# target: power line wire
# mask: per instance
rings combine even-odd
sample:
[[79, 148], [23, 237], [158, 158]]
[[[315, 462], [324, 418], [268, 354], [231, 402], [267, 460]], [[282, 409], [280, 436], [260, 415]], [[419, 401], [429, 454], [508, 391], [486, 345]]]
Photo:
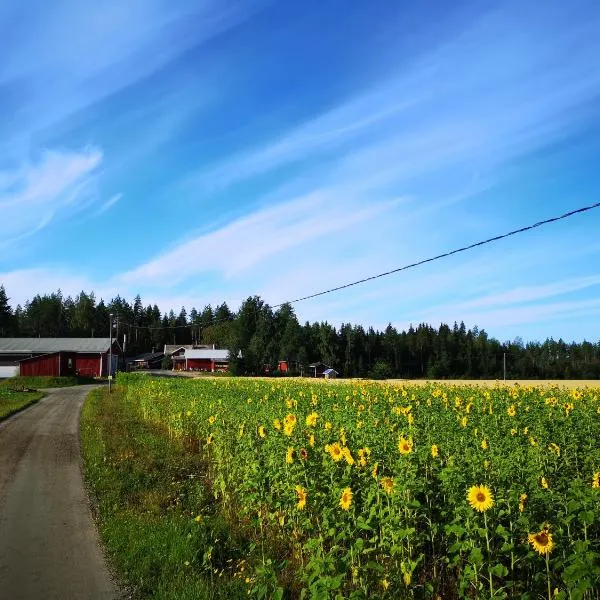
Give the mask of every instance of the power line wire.
[[280, 307], [284, 304], [292, 304], [317, 297], [354, 286], [403, 271], [456, 254], [519, 234], [555, 222], [595, 209], [600, 207], [600, 202], [574, 210], [524, 227], [465, 246], [425, 259], [394, 269], [322, 291], [286, 302], [275, 305], [271, 308], [276, 308]]
[[[387, 271], [305, 296], [274, 305], [270, 308], [279, 308], [286, 304], [292, 304], [314, 298], [345, 289], [407, 270], [485, 245], [553, 223], [569, 218], [575, 215], [584, 213], [600, 207], [600, 201], [565, 213], [561, 215], [546, 219], [527, 226], [468, 245]], [[175, 329], [193, 327], [199, 327], [199, 324], [193, 324], [161, 327], [142, 326], [130, 324], [125, 324], [131, 327], [141, 329]], [[210, 324], [212, 325], [233, 320], [233, 318], [227, 318]]]

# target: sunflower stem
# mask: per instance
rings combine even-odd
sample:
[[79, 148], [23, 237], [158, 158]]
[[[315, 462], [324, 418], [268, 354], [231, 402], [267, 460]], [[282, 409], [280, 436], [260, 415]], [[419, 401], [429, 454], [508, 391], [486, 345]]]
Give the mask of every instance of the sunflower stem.
[[488, 527], [487, 518], [486, 512], [484, 512], [484, 520], [486, 539], [486, 543], [488, 558], [488, 573], [490, 593], [490, 598], [491, 600], [494, 596], [493, 578], [490, 565], [491, 559], [491, 552], [490, 547]]
[[545, 556], [546, 562], [547, 584], [548, 600], [552, 600], [551, 589], [550, 575], [549, 564], [549, 552], [546, 552]]

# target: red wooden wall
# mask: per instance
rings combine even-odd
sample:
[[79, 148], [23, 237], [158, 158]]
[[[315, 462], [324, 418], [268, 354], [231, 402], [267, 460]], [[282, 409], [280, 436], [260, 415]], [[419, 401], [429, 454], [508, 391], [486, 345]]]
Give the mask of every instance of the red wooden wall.
[[59, 376], [59, 372], [60, 354], [54, 354], [52, 355], [40, 356], [20, 363], [20, 376]]
[[[101, 359], [99, 354], [73, 354], [74, 371], [83, 376], [96, 377], [100, 376]], [[108, 363], [107, 356], [103, 361], [103, 370], [106, 370]]]

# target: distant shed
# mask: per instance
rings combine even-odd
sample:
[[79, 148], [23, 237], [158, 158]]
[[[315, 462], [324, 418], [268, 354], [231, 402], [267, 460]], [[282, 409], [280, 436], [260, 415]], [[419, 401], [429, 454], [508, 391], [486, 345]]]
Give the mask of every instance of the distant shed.
[[185, 354], [185, 366], [186, 370], [196, 370], [214, 372], [228, 371], [229, 363], [229, 350], [223, 349], [186, 349]]

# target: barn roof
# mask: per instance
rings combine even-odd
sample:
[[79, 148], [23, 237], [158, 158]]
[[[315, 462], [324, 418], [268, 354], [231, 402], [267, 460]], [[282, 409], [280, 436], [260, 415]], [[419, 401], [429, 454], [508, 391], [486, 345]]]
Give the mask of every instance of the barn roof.
[[222, 360], [224, 361], [229, 359], [229, 350], [223, 349], [186, 349], [185, 356], [188, 359], [203, 359]]
[[182, 344], [176, 345], [178, 344], [165, 344], [164, 349], [164, 354], [170, 356], [175, 352], [182, 349], [185, 350], [190, 350], [196, 348], [196, 349], [201, 348], [208, 348], [211, 346], [205, 345]]
[[[0, 338], [0, 354], [12, 354], [49, 353], [62, 351], [81, 352], [108, 352], [110, 344], [110, 339], [108, 338]], [[113, 339], [113, 344], [117, 341]]]

